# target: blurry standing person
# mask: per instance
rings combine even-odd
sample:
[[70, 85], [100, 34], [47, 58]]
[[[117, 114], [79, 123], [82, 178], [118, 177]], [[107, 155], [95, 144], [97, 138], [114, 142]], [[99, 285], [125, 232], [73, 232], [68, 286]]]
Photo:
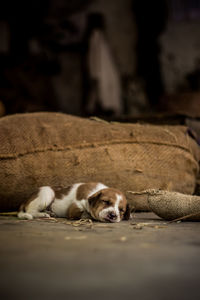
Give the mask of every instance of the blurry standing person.
[[86, 41], [87, 39], [86, 56], [85, 54], [86, 60], [86, 74], [82, 74], [85, 78], [85, 93], [84, 98], [83, 108], [86, 114], [109, 115], [118, 115], [122, 113], [121, 86], [120, 74], [115, 63], [109, 46], [104, 33], [105, 26], [104, 19], [102, 15], [98, 13], [94, 13], [89, 15], [88, 20], [87, 36]]

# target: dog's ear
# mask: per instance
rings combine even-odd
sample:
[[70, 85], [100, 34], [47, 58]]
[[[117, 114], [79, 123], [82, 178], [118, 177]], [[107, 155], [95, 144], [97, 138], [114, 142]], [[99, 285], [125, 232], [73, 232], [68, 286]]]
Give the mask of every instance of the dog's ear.
[[123, 217], [124, 220], [129, 220], [130, 219], [131, 209], [129, 205], [130, 204], [127, 204], [125, 213]]
[[102, 193], [100, 191], [98, 192], [97, 192], [88, 198], [89, 205], [92, 207], [94, 207], [99, 200], [101, 196]]

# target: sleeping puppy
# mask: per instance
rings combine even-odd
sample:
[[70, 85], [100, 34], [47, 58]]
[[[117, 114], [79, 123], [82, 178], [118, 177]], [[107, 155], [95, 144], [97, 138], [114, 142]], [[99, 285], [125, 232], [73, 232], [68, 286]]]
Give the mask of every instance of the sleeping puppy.
[[21, 205], [18, 215], [19, 219], [31, 219], [35, 218], [55, 216], [56, 217], [65, 217], [68, 219], [76, 219], [91, 218], [103, 222], [118, 222], [123, 219], [128, 220], [130, 216], [130, 210], [125, 197], [118, 189], [110, 188], [101, 183], [92, 183], [78, 183], [66, 188], [54, 188], [47, 186], [40, 187], [37, 193], [33, 195], [27, 202]]

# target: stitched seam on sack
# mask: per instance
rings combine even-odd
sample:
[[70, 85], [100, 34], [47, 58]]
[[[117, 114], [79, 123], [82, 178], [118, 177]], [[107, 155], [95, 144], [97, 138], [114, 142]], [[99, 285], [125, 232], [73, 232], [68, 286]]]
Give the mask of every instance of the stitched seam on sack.
[[187, 148], [186, 147], [175, 144], [162, 143], [158, 142], [140, 141], [142, 142], [132, 141], [114, 141], [112, 142], [105, 142], [101, 143], [97, 142], [91, 143], [87, 143], [79, 145], [68, 146], [61, 148], [62, 147], [57, 148], [59, 147], [52, 148], [50, 147], [39, 149], [40, 148], [33, 150], [35, 151], [29, 151], [22, 153], [10, 154], [0, 154], [0, 159], [15, 159], [19, 157], [25, 156], [30, 154], [46, 152], [47, 151], [59, 152], [80, 149], [95, 148], [99, 146], [101, 146], [99, 147], [112, 145], [123, 144], [147, 144], [163, 146], [167, 146], [181, 149], [191, 154], [193, 153]]

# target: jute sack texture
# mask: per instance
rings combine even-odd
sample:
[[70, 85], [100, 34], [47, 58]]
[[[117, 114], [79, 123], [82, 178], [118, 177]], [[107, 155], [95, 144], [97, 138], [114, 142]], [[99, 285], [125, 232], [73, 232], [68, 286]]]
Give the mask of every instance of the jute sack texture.
[[180, 218], [187, 220], [191, 220], [200, 221], [200, 197], [198, 196], [186, 195], [181, 193], [157, 190], [149, 190], [148, 192], [147, 190], [148, 196], [148, 203], [151, 210], [159, 216], [167, 220], [174, 220]]
[[[0, 119], [0, 211], [16, 210], [23, 201], [39, 186], [49, 185], [54, 186], [65, 186], [78, 182], [99, 181], [113, 187], [119, 188], [125, 193], [130, 190], [137, 191], [148, 189], [166, 189], [192, 195], [195, 188], [196, 180], [199, 169], [199, 148], [195, 141], [187, 135], [187, 127], [177, 126], [161, 126], [132, 124], [110, 123], [96, 121], [58, 113], [32, 113], [7, 116]], [[132, 199], [131, 193], [127, 193], [128, 201], [138, 209], [144, 209], [147, 201], [143, 199]]]

